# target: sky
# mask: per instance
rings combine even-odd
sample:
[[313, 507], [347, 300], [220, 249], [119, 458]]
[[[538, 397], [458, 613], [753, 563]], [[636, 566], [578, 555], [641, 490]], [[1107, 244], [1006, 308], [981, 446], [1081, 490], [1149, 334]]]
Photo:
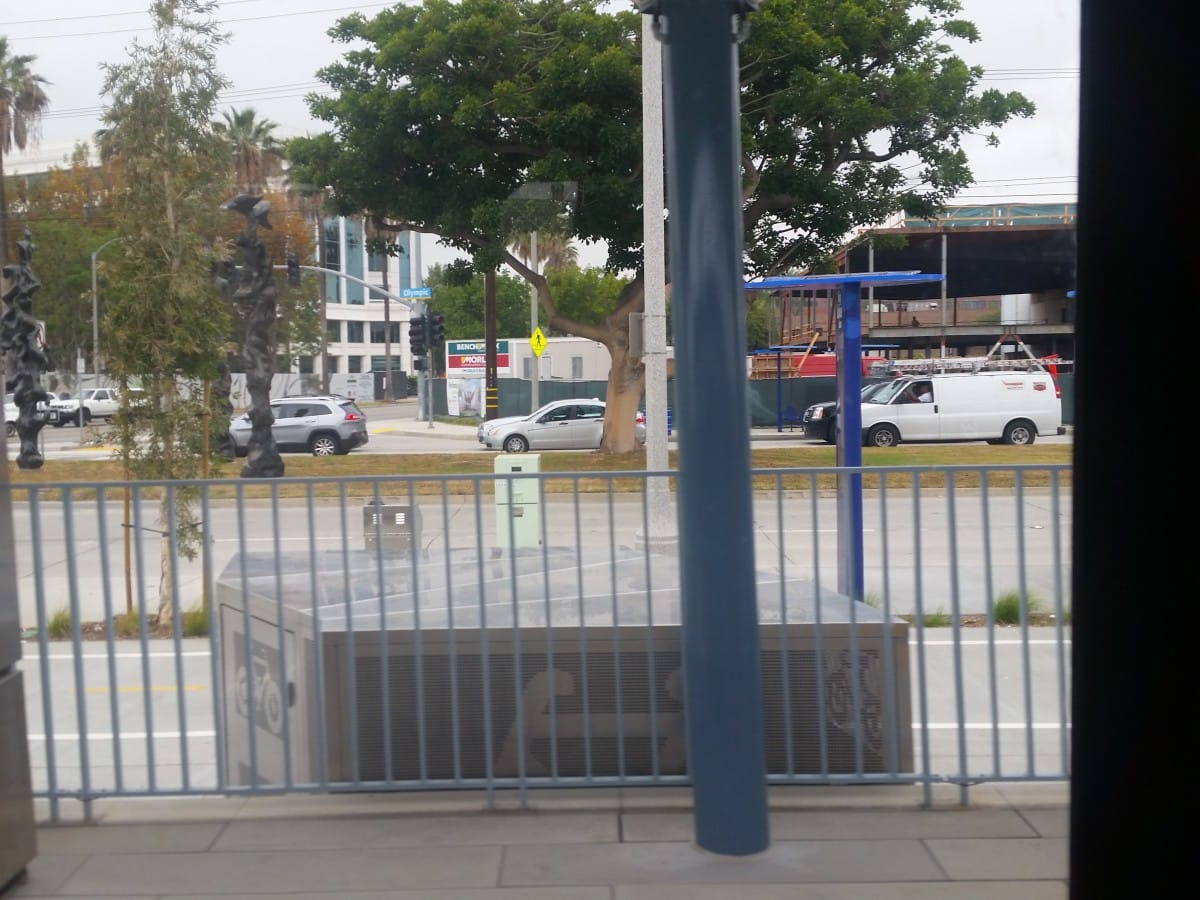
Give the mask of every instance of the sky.
[[[955, 199], [955, 204], [1068, 203], [1076, 202], [1079, 69], [1079, 0], [962, 0], [963, 16], [977, 25], [982, 39], [974, 45], [960, 44], [954, 48], [968, 63], [985, 67], [983, 87], [1024, 93], [1038, 108], [1033, 119], [1013, 121], [999, 132], [1000, 147], [988, 148], [982, 139], [968, 138], [964, 145], [978, 183]], [[43, 120], [40, 143], [24, 153], [15, 152], [4, 160], [6, 172], [35, 171], [64, 163], [76, 142], [87, 141], [100, 126], [102, 65], [124, 62], [129, 44], [135, 37], [149, 38], [149, 0], [0, 0], [0, 34], [8, 38], [11, 53], [36, 55], [34, 69], [51, 83], [45, 87], [52, 102]], [[316, 71], [337, 59], [345, 47], [330, 40], [326, 32], [341, 17], [357, 10], [368, 17], [394, 4], [374, 1], [342, 6], [340, 0], [220, 0], [217, 17], [232, 37], [219, 51], [218, 65], [232, 86], [223, 94], [219, 109], [253, 107], [258, 116], [276, 123], [275, 135], [280, 138], [320, 133], [324, 124], [309, 118], [304, 95], [323, 90]], [[455, 258], [427, 235], [422, 247], [422, 268]], [[579, 258], [582, 265], [601, 263], [585, 250]]]

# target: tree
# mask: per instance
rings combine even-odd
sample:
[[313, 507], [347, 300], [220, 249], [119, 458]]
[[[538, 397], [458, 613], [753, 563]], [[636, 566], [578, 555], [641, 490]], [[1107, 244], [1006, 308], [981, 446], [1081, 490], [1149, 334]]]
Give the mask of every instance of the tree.
[[[111, 171], [90, 165], [87, 146], [79, 143], [74, 149], [68, 164], [27, 178], [25, 219], [38, 244], [37, 271], [42, 286], [38, 294], [39, 317], [46, 322], [46, 337], [51, 354], [68, 387], [72, 387], [75, 358], [92, 359], [94, 355], [91, 283], [91, 253], [117, 236], [109, 219], [108, 200], [112, 190]], [[111, 296], [105, 277], [106, 259], [102, 257], [97, 268], [103, 298]]]
[[[205, 0], [155, 0], [150, 9], [154, 33], [147, 43], [132, 42], [127, 62], [103, 65], [103, 94], [107, 96], [105, 144], [124, 172], [123, 188], [112, 195], [111, 208], [114, 229], [124, 238], [109, 264], [122, 290], [109, 304], [104, 320], [109, 371], [120, 383], [139, 380], [148, 400], [135, 411], [124, 405], [116, 420], [117, 441], [126, 464], [140, 478], [171, 480], [199, 478], [208, 462], [201, 455], [204, 425], [212, 420], [212, 407], [204, 407], [204, 384], [216, 376], [230, 326], [228, 308], [212, 281], [212, 265], [228, 216], [220, 208], [230, 185], [213, 174], [228, 171], [228, 147], [211, 125], [218, 93], [228, 84], [215, 67], [216, 49], [225, 40], [212, 15], [216, 4]], [[159, 512], [164, 533], [174, 526], [178, 555], [194, 559], [200, 539], [194, 489], [183, 485], [163, 492]], [[165, 536], [162, 541], [158, 615], [160, 622], [170, 622], [175, 611], [172, 547]]]
[[[358, 13], [342, 19], [330, 34], [350, 46], [342, 60], [318, 73], [335, 95], [309, 98], [310, 110], [333, 130], [289, 143], [288, 154], [303, 181], [330, 186], [335, 206], [347, 210], [367, 209], [441, 236], [443, 243], [471, 254], [479, 272], [505, 263], [534, 287], [549, 328], [603, 342], [611, 354], [604, 450], [634, 451], [633, 414], [644, 388], [644, 368], [628, 351], [628, 316], [645, 308], [640, 270], [642, 241], [640, 15], [594, 0], [428, 0], [421, 6], [396, 6], [368, 19]], [[978, 40], [974, 25], [957, 19], [957, 0], [766, 0], [750, 20], [749, 40], [739, 46], [742, 123], [743, 216], [746, 272], [753, 277], [803, 269], [835, 249], [854, 227], [876, 224], [897, 210], [928, 213], [973, 182], [961, 138], [1034, 112], [1022, 94], [977, 89], [983, 73], [955, 56], [949, 42]], [[564, 212], [556, 203], [512, 202], [525, 185], [574, 182], [579, 192], [569, 211], [574, 238], [607, 244], [610, 271], [636, 271], [605, 316], [581, 321], [564, 313], [546, 278], [508, 248], [513, 235], [552, 229]]]
[[232, 157], [237, 189], [248, 194], [261, 194], [267, 190], [269, 178], [281, 174], [283, 160], [281, 144], [275, 139], [273, 133], [278, 124], [268, 119], [258, 119], [253, 108], [247, 107], [241, 110], [232, 109], [223, 113], [223, 120], [214, 123], [215, 129], [228, 143]]
[[14, 54], [11, 50], [7, 38], [0, 35], [0, 270], [8, 263], [7, 206], [4, 185], [4, 158], [14, 147], [22, 151], [32, 144], [36, 144], [42, 115], [50, 102], [43, 86], [49, 83], [31, 68], [37, 57], [33, 55]]

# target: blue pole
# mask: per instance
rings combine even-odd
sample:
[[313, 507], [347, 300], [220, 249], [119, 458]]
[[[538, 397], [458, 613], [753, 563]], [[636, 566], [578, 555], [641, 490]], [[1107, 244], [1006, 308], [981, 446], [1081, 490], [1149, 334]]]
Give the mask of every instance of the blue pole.
[[665, 121], [673, 323], [676, 348], [676, 402], [687, 425], [679, 446], [678, 491], [685, 699], [689, 774], [693, 784], [695, 841], [701, 848], [717, 854], [746, 855], [764, 851], [769, 845], [750, 464], [741, 202], [737, 54], [730, 0], [696, 0], [672, 6], [664, 40]]
[[[859, 282], [849, 282], [844, 285], [841, 295], [842, 325], [838, 332], [836, 346], [838, 366], [837, 380], [840, 424], [837, 445], [837, 463], [839, 467], [860, 467], [862, 463], [862, 421], [860, 396], [862, 384], [861, 311], [861, 286]], [[864, 569], [862, 479], [861, 473], [839, 474], [838, 501], [838, 591], [859, 601], [864, 597]]]

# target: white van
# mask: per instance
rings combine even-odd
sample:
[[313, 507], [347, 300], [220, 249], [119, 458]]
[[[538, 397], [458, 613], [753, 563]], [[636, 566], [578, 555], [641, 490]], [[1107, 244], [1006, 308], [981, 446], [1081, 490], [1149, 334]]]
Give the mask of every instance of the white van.
[[862, 439], [864, 446], [887, 447], [906, 441], [952, 441], [985, 440], [989, 443], [1032, 444], [1039, 435], [1063, 434], [1060, 390], [1052, 376], [1046, 371], [985, 371], [974, 373], [934, 374], [900, 377], [862, 403]]

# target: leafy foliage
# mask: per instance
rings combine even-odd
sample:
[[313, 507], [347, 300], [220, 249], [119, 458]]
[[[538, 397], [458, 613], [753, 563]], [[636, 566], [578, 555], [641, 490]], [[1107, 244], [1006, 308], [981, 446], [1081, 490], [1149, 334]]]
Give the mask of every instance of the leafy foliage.
[[[213, 420], [204, 406], [204, 382], [215, 377], [230, 330], [230, 313], [212, 281], [213, 248], [224, 222], [217, 219], [229, 183], [218, 174], [229, 171], [228, 146], [212, 125], [218, 93], [228, 85], [215, 67], [216, 50], [225, 39], [212, 16], [217, 4], [204, 0], [155, 0], [152, 6], [153, 35], [148, 43], [132, 42], [127, 62], [104, 65], [103, 92], [109, 99], [104, 140], [109, 159], [124, 173], [123, 186], [110, 197], [114, 226], [123, 239], [113, 250], [112, 272], [122, 289], [107, 308], [103, 323], [108, 370], [122, 385], [138, 379], [148, 398], [134, 409], [124, 402], [114, 423], [122, 458], [135, 475], [147, 479], [201, 478], [207, 462], [202, 453], [204, 425]], [[176, 554], [190, 560], [197, 553], [199, 525], [193, 496], [186, 490], [160, 502], [160, 525], [173, 520], [182, 536], [173, 553], [163, 546], [159, 598], [159, 621], [169, 621], [174, 608], [171, 572]]]
[[[441, 236], [442, 243], [471, 254], [476, 272], [506, 264], [535, 287], [549, 327], [605, 343], [613, 357], [604, 446], [613, 451], [633, 450], [631, 405], [644, 387], [641, 362], [628, 354], [627, 314], [643, 309], [644, 292], [637, 276], [614, 297], [610, 309], [568, 310], [551, 284], [510, 249], [512, 236], [569, 226], [576, 240], [606, 242], [610, 272], [639, 271], [642, 249], [640, 16], [599, 0], [427, 0], [421, 5], [396, 5], [369, 19], [357, 13], [342, 19], [329, 33], [348, 47], [343, 59], [318, 73], [334, 93], [309, 98], [312, 114], [330, 125], [329, 133], [288, 142], [297, 180], [328, 187], [339, 212], [366, 210]], [[958, 0], [766, 0], [750, 18], [749, 40], [739, 46], [745, 269], [752, 276], [794, 272], [826, 260], [854, 228], [880, 223], [893, 212], [929, 213], [973, 182], [961, 140], [1035, 111], [1021, 94], [978, 89], [983, 72], [955, 56], [953, 43], [979, 40], [974, 24], [961, 20]], [[549, 182], [577, 186], [567, 210], [532, 190]]]
[[21, 151], [36, 142], [41, 119], [50, 101], [43, 87], [49, 83], [32, 68], [38, 57], [34, 55], [13, 53], [6, 37], [0, 35], [0, 266], [6, 265], [8, 260], [7, 200], [4, 188], [4, 159], [14, 146]]

